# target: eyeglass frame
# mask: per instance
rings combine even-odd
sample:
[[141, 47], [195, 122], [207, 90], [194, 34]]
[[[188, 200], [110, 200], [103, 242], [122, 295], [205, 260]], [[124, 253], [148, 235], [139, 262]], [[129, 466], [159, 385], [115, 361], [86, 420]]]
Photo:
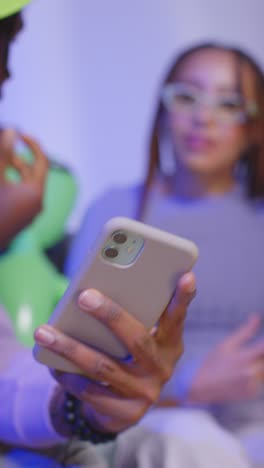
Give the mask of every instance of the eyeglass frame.
[[[193, 95], [196, 94], [196, 99], [198, 96], [198, 99], [190, 105], [190, 109], [188, 111], [189, 115], [196, 110], [197, 106], [205, 105], [210, 107], [212, 111], [216, 111], [217, 105], [220, 102], [221, 98], [218, 101], [216, 96], [210, 95], [210, 93], [197, 89], [197, 91], [193, 85], [191, 85], [179, 82], [171, 82], [166, 84], [162, 90], [161, 95], [161, 100], [164, 106], [167, 110], [173, 112], [175, 105], [173, 102], [173, 97], [175, 97], [175, 88], [184, 91], [193, 89]], [[229, 125], [244, 123], [250, 118], [255, 118], [258, 114], [258, 106], [256, 102], [252, 100], [245, 102], [244, 98], [237, 92], [235, 92], [234, 95], [241, 100], [241, 105], [244, 106], [244, 109], [240, 111], [234, 111], [234, 118], [236, 112], [236, 118], [229, 121]], [[221, 122], [225, 119], [220, 119], [215, 116], [217, 121]]]

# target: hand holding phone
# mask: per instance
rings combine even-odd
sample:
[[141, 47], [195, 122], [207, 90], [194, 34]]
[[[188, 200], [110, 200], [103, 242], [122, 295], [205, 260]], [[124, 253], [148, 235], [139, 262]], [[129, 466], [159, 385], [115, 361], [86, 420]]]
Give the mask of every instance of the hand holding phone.
[[[96, 289], [113, 300], [126, 310], [149, 330], [156, 324], [171, 298], [178, 280], [183, 274], [191, 269], [198, 255], [198, 248], [190, 241], [152, 227], [127, 218], [113, 218], [105, 224], [94, 248], [87, 254], [79, 271], [54, 311], [49, 323], [71, 337], [96, 349], [116, 358], [125, 359], [130, 353], [121, 341], [109, 328], [94, 317], [83, 313], [78, 304], [78, 297], [81, 291], [88, 288]], [[66, 360], [47, 349], [36, 346], [34, 352], [36, 359], [50, 367], [69, 372], [80, 372], [80, 370]]]
[[[83, 314], [95, 317], [112, 331], [120, 340], [131, 355], [131, 359], [126, 362], [116, 360], [68, 336], [52, 326], [46, 324], [38, 328], [35, 333], [35, 338], [39, 345], [70, 362], [74, 367], [80, 370], [83, 375], [53, 371], [54, 376], [60, 384], [59, 388], [62, 395], [62, 408], [65, 404], [64, 395], [65, 390], [76, 396], [81, 401], [82, 415], [95, 427], [107, 432], [118, 432], [127, 428], [138, 421], [153, 404], [157, 402], [162, 387], [171, 376], [174, 370], [175, 366], [183, 351], [183, 326], [188, 306], [195, 293], [195, 279], [193, 273], [189, 272], [181, 277], [179, 281], [174, 286], [175, 292], [169, 306], [164, 310], [154, 333], [149, 333], [145, 326], [123, 308], [113, 301], [97, 292], [96, 306], [92, 305], [93, 291], [85, 290], [82, 294], [82, 300], [79, 304]], [[55, 404], [54, 418], [52, 421], [58, 433], [67, 434], [61, 433], [65, 417], [59, 418], [58, 404]], [[98, 308], [98, 293], [101, 304]]]

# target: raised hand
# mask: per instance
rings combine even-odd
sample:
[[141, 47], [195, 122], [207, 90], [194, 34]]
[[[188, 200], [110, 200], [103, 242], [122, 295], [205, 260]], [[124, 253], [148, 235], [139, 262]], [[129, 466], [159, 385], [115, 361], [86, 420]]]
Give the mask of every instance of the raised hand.
[[[30, 137], [21, 134], [17, 134], [12, 130], [2, 130], [0, 133], [0, 197], [1, 201], [0, 208], [0, 248], [4, 248], [20, 230], [27, 226], [41, 211], [46, 178], [48, 169], [48, 160], [37, 142]], [[18, 137], [27, 145], [33, 156], [33, 160], [30, 164], [15, 154], [15, 142]], [[13, 169], [18, 173], [19, 179], [17, 182], [9, 181], [6, 174], [9, 167]]]
[[255, 337], [260, 325], [260, 318], [257, 316], [251, 316], [248, 321], [238, 328], [233, 334], [229, 336], [214, 349], [207, 357], [195, 376], [187, 399], [196, 403], [217, 403], [254, 398], [263, 388], [264, 380], [264, 338], [253, 343], [251, 341]]

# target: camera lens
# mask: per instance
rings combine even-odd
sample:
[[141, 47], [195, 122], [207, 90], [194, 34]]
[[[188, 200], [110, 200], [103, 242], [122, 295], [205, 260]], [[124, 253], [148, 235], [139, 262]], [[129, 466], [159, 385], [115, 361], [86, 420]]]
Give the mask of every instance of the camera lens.
[[107, 247], [104, 251], [104, 253], [105, 257], [110, 258], [114, 258], [118, 256], [118, 250], [114, 247]]
[[119, 232], [114, 233], [112, 237], [113, 241], [119, 244], [123, 244], [127, 241], [127, 237], [125, 233], [121, 231], [117, 231]]

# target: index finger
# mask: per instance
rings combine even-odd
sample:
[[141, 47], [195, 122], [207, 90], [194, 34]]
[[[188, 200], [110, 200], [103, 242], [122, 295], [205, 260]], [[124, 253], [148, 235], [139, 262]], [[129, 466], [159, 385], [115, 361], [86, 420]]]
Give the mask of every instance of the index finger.
[[1, 156], [5, 158], [9, 159], [9, 155], [13, 153], [14, 145], [16, 137], [16, 132], [12, 129], [3, 129], [5, 130], [0, 130], [0, 140]]
[[14, 153], [13, 152], [14, 143], [15, 137], [15, 132], [11, 129], [0, 130], [0, 173], [2, 183], [6, 180], [6, 176], [5, 172], [7, 168], [11, 163], [11, 160]]
[[49, 163], [48, 159], [37, 141], [27, 135], [22, 134], [18, 134], [23, 141], [29, 148], [33, 154], [35, 159], [34, 160], [32, 167], [33, 167], [37, 175], [42, 178], [44, 177], [48, 168]]

